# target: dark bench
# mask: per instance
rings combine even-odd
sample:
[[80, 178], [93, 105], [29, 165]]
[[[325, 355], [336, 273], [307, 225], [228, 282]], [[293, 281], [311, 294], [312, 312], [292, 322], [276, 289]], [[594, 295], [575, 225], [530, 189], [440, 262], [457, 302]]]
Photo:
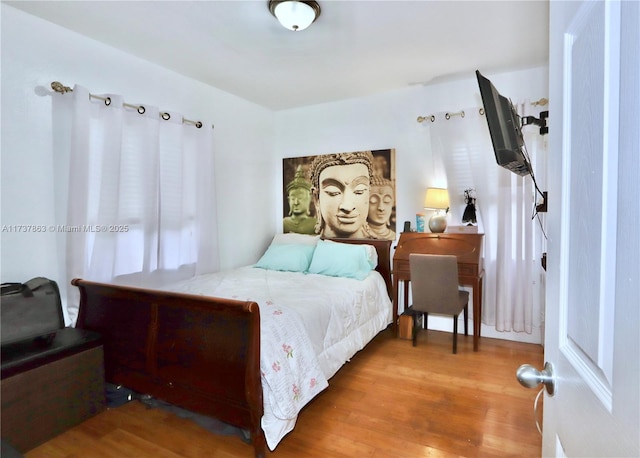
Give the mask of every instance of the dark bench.
[[[2, 344], [0, 365], [1, 433], [3, 448], [13, 446], [19, 453], [25, 453], [105, 409], [103, 349], [100, 334], [86, 330], [64, 327], [61, 320], [53, 319], [50, 331], [35, 337], [29, 337]], [[3, 322], [3, 330], [8, 324]]]

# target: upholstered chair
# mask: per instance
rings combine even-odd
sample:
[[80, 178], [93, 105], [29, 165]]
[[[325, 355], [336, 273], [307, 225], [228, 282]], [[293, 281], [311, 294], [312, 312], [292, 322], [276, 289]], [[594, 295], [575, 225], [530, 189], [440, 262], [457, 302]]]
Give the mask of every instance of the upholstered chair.
[[[459, 289], [457, 259], [454, 255], [409, 254], [412, 297], [412, 304], [408, 311], [413, 315], [413, 327], [412, 336], [413, 346], [417, 346], [417, 337], [419, 330], [423, 327], [421, 321], [424, 321], [424, 328], [427, 328], [428, 314], [453, 315], [453, 354], [457, 353], [457, 339], [458, 317], [460, 312], [464, 312], [464, 333], [468, 336], [468, 312], [469, 292]], [[424, 320], [419, 319], [424, 316]]]

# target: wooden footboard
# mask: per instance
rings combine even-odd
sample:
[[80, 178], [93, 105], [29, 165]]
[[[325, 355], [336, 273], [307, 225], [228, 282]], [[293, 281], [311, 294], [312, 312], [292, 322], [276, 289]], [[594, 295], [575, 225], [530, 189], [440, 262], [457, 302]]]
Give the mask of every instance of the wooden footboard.
[[[96, 331], [102, 335], [104, 343], [105, 375], [107, 382], [125, 386], [137, 392], [147, 394], [189, 410], [214, 417], [235, 426], [249, 430], [256, 457], [263, 457], [266, 452], [265, 436], [261, 426], [263, 411], [263, 397], [260, 367], [260, 315], [258, 303], [114, 285], [75, 279], [71, 283], [79, 288], [81, 296], [80, 309], [76, 327]], [[391, 294], [390, 241], [365, 239], [332, 239], [348, 243], [364, 243], [373, 245], [378, 253], [378, 270], [385, 279], [387, 290]]]
[[186, 409], [214, 417], [233, 425], [250, 431], [256, 457], [264, 457], [266, 450], [266, 442], [260, 423], [263, 413], [263, 403], [260, 372], [260, 321], [259, 308], [256, 303], [97, 283], [74, 278], [72, 284], [80, 289], [81, 298], [80, 309], [76, 327], [96, 331], [102, 334], [104, 342], [105, 375], [107, 382], [123, 385], [137, 392], [148, 394]]

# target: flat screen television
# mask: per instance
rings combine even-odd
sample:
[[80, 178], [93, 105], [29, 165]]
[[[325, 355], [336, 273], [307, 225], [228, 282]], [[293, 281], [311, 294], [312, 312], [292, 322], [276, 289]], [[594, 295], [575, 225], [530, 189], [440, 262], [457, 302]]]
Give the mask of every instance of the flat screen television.
[[521, 118], [516, 112], [510, 100], [500, 94], [489, 80], [476, 70], [476, 74], [480, 91], [497, 164], [521, 176], [531, 175], [532, 171], [531, 165], [527, 157], [521, 127]]

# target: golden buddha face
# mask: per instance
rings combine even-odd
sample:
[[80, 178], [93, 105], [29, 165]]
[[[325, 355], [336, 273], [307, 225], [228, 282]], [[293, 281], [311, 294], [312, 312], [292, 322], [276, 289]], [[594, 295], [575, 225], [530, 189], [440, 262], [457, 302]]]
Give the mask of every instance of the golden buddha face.
[[311, 192], [303, 187], [297, 187], [290, 190], [288, 194], [288, 200], [290, 211], [290, 216], [310, 215]]
[[372, 185], [371, 187], [369, 201], [368, 220], [371, 224], [378, 225], [386, 225], [391, 217], [394, 201], [394, 191], [392, 185]]

